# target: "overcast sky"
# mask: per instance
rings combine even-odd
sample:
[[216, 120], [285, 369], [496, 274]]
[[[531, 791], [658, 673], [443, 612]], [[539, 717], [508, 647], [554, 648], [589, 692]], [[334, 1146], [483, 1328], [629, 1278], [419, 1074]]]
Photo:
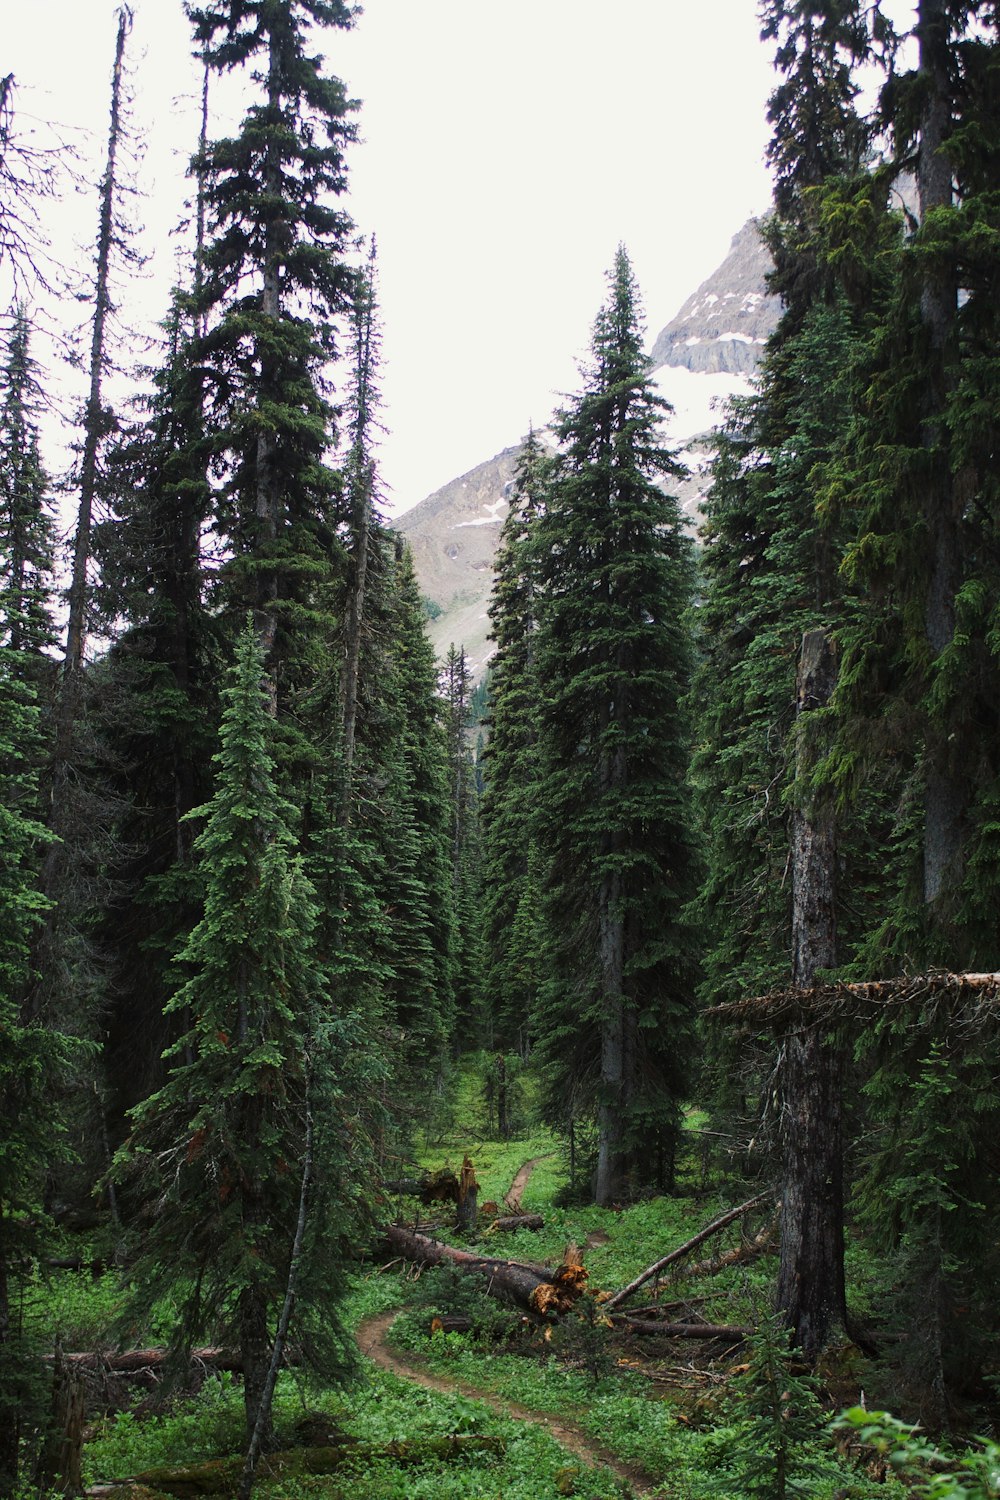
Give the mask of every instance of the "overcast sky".
[[[322, 38], [328, 66], [360, 101], [361, 143], [352, 150], [350, 208], [360, 229], [378, 234], [385, 359], [382, 470], [396, 513], [519, 438], [530, 422], [544, 426], [561, 392], [572, 390], [616, 245], [627, 244], [644, 293], [651, 337], [722, 258], [732, 235], [750, 215], [768, 208], [765, 105], [771, 82], [769, 54], [758, 41], [755, 0], [471, 0], [368, 0], [354, 31]], [[130, 294], [134, 322], [155, 321], [163, 312], [179, 242], [172, 234], [185, 198], [183, 168], [195, 140], [197, 81], [180, 0], [136, 0], [131, 48], [136, 124], [148, 142], [138, 212], [153, 261], [146, 281]], [[31, 6], [8, 7], [0, 43], [0, 73], [16, 73], [20, 111], [91, 131], [83, 146], [98, 163], [103, 152], [116, 9], [110, 0], [35, 0]], [[68, 205], [56, 233], [92, 241], [97, 204], [79, 196]]]

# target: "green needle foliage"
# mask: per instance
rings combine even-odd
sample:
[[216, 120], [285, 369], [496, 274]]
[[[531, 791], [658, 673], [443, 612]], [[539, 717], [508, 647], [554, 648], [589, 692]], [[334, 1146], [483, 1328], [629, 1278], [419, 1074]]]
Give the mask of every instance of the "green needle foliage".
[[[305, 1171], [315, 1181], [291, 1335], [309, 1360], [330, 1374], [346, 1368], [335, 1308], [341, 1283], [340, 1248], [354, 1226], [354, 1174], [364, 1170], [367, 1142], [357, 1133], [355, 1106], [366, 1056], [356, 1016], [330, 1013], [312, 943], [317, 907], [293, 845], [294, 811], [274, 787], [273, 737], [259, 643], [249, 623], [240, 641], [224, 708], [215, 795], [202, 813], [208, 820], [194, 847], [205, 885], [205, 911], [178, 958], [190, 975], [169, 1004], [186, 1026], [169, 1056], [172, 1066], [167, 1083], [133, 1112], [131, 1135], [116, 1159], [116, 1176], [136, 1201], [134, 1223], [142, 1243], [133, 1268], [139, 1308], [169, 1291], [181, 1307], [174, 1343], [180, 1352], [202, 1335], [234, 1339], [243, 1359], [248, 1436], [257, 1420], [276, 1311], [284, 1299]], [[316, 1144], [307, 1160], [307, 1114], [314, 1117]]]
[[647, 1182], [670, 1185], [680, 1103], [689, 1082], [694, 975], [691, 938], [682, 914], [695, 886], [687, 788], [688, 726], [684, 705], [691, 653], [681, 622], [690, 589], [690, 563], [676, 502], [660, 485], [681, 473], [658, 428], [665, 406], [647, 375], [638, 291], [623, 247], [608, 277], [608, 297], [594, 325], [591, 361], [582, 392], [559, 418], [560, 454], [537, 528], [541, 574], [538, 653], [541, 777], [534, 823], [542, 855], [548, 967], [536, 1027], [547, 1083], [549, 1118], [561, 1124], [574, 1113], [599, 1120], [598, 1201], [605, 1206]]

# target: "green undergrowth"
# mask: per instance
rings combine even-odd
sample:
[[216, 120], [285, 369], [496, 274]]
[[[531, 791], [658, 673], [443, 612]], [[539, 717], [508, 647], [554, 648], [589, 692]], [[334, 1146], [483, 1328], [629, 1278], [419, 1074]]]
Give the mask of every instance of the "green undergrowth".
[[[588, 1355], [568, 1339], [561, 1354], [550, 1350], [544, 1335], [533, 1334], [534, 1348], [529, 1350], [523, 1329], [520, 1336], [521, 1352], [505, 1352], [504, 1341], [517, 1343], [516, 1316], [507, 1315], [506, 1341], [501, 1316], [485, 1310], [476, 1334], [428, 1332], [432, 1305], [402, 1314], [392, 1326], [391, 1339], [399, 1347], [424, 1359], [430, 1370], [456, 1382], [471, 1384], [533, 1411], [575, 1422], [592, 1441], [621, 1459], [637, 1465], [662, 1486], [662, 1494], [680, 1500], [742, 1500], [772, 1491], [748, 1487], [748, 1478], [766, 1435], [759, 1415], [750, 1409], [738, 1369], [729, 1384], [708, 1402], [666, 1397], [645, 1375], [610, 1356], [604, 1374], [587, 1372]], [[787, 1491], [820, 1500], [870, 1500], [872, 1480], [839, 1456], [826, 1432], [826, 1419], [817, 1407], [813, 1435], [798, 1445], [798, 1457], [810, 1474], [808, 1489]], [[891, 1481], [877, 1490], [883, 1500], [904, 1494]], [[469, 1312], [470, 1295], [465, 1293], [463, 1311]], [[766, 1452], [757, 1469], [767, 1472]]]

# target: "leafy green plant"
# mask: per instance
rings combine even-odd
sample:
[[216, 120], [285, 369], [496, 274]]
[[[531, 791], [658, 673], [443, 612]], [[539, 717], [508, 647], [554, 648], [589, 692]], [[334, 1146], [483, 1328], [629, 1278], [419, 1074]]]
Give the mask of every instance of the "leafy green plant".
[[842, 1434], [851, 1434], [884, 1458], [891, 1470], [908, 1482], [909, 1493], [923, 1500], [996, 1500], [1000, 1493], [1000, 1444], [982, 1439], [978, 1450], [956, 1456], [947, 1454], [930, 1442], [918, 1426], [905, 1423], [886, 1411], [869, 1411], [862, 1407], [854, 1407], [842, 1413], [834, 1424], [834, 1430]]

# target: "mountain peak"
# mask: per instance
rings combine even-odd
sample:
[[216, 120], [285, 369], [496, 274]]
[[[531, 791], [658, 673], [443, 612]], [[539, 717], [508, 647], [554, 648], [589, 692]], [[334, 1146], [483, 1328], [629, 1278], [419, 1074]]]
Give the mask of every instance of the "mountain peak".
[[771, 259], [756, 220], [750, 219], [733, 238], [727, 257], [685, 302], [676, 316], [656, 337], [651, 356], [653, 369], [672, 365], [703, 373], [750, 374], [757, 365], [765, 343], [780, 317], [780, 301], [767, 290], [766, 277], [771, 267]]

